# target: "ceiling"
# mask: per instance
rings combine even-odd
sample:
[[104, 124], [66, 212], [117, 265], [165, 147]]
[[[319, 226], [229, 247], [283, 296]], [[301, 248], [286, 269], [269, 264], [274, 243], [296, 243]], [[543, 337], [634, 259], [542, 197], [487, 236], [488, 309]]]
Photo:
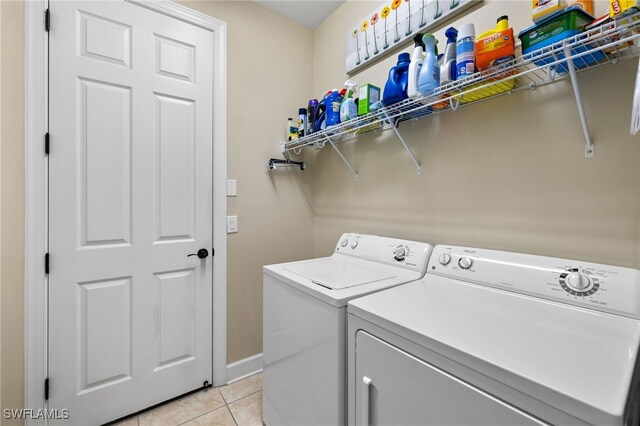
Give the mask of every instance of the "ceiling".
[[255, 3], [310, 29], [314, 29], [318, 26], [342, 4], [345, 0], [283, 0], [279, 1], [267, 0], [251, 0]]

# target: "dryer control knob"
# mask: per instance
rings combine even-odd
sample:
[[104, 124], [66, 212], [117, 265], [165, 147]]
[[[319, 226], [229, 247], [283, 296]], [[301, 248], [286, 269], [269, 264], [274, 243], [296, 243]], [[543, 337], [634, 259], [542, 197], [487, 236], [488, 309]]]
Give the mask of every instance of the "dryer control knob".
[[472, 266], [473, 262], [472, 259], [464, 257], [461, 257], [458, 262], [458, 265], [463, 269], [468, 269]]
[[450, 263], [451, 259], [451, 256], [447, 253], [443, 253], [439, 258], [439, 263], [444, 266], [445, 266]]
[[590, 279], [585, 275], [579, 272], [573, 272], [566, 277], [567, 284], [571, 287], [576, 290], [581, 291], [588, 289], [591, 284]]
[[358, 246], [358, 242], [357, 240], [353, 240], [351, 243], [350, 247], [353, 249], [354, 249]]
[[400, 261], [404, 260], [409, 253], [409, 249], [407, 246], [399, 245], [394, 250], [394, 258], [398, 261]]
[[345, 238], [340, 241], [340, 246], [342, 247], [346, 247], [348, 243], [348, 239]]

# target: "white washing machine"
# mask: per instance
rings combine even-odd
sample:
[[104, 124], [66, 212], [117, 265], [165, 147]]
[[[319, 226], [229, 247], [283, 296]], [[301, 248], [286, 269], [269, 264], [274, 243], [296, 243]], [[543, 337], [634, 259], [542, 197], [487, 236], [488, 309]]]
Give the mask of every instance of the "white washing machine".
[[547, 424], [570, 425], [639, 425], [638, 352], [640, 342], [640, 272], [633, 269], [569, 260], [462, 247], [436, 246], [430, 259], [427, 275], [421, 280], [349, 302], [349, 371], [349, 424], [362, 425], [420, 424], [425, 425], [536, 425]]
[[432, 247], [424, 243], [361, 234], [343, 234], [331, 257], [264, 266], [263, 391], [263, 420], [266, 425], [343, 425], [346, 421], [346, 305], [349, 300], [419, 279], [424, 275]]

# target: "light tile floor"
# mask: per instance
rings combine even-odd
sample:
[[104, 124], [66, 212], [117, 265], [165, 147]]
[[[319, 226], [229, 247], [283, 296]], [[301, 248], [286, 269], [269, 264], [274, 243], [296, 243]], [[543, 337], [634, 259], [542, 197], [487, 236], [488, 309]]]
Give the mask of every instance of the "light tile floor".
[[262, 374], [260, 373], [234, 383], [219, 388], [211, 389], [194, 394], [160, 407], [118, 424], [117, 426], [175, 426], [179, 425], [190, 426], [204, 425], [241, 426], [262, 426]]

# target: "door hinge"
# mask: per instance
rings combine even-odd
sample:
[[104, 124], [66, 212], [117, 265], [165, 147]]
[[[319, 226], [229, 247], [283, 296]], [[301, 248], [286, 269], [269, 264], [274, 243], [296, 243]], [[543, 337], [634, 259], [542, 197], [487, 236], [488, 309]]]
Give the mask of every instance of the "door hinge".
[[46, 253], [45, 256], [45, 274], [49, 274], [49, 253]]
[[47, 156], [50, 152], [50, 134], [47, 132], [45, 135], [45, 153]]
[[49, 378], [47, 378], [45, 379], [44, 388], [44, 396], [45, 400], [48, 400], [49, 398]]
[[50, 10], [47, 8], [45, 11], [45, 31], [48, 32], [50, 31]]

